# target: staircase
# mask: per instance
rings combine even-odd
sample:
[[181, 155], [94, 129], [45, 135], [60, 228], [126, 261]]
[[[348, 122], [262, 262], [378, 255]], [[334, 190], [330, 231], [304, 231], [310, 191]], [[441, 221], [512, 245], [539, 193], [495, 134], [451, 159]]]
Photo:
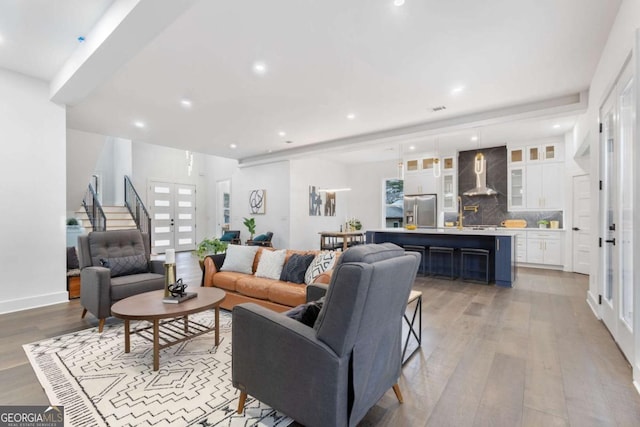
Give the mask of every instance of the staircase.
[[[136, 224], [128, 210], [125, 206], [101, 206], [104, 212], [107, 220], [106, 221], [107, 230], [137, 229]], [[82, 207], [75, 211], [75, 217], [87, 231], [92, 231], [92, 226], [84, 208]]]

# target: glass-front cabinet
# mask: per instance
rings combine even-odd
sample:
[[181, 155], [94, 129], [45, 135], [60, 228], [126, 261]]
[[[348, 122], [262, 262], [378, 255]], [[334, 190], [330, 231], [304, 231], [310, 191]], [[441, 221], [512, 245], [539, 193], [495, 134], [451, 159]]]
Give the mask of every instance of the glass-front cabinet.
[[443, 193], [443, 210], [447, 212], [456, 211], [456, 182], [455, 175], [452, 173], [443, 173], [442, 177]]
[[508, 182], [508, 205], [509, 210], [520, 210], [525, 208], [526, 204], [524, 183], [525, 178], [524, 173], [524, 167], [512, 167], [509, 169]]
[[527, 149], [527, 162], [552, 161], [556, 161], [561, 160], [560, 145], [556, 143], [547, 143], [542, 145], [528, 146]]
[[523, 147], [517, 147], [515, 148], [509, 148], [508, 151], [508, 163], [511, 164], [520, 164], [525, 162], [525, 148]]
[[454, 154], [450, 156], [445, 156], [441, 158], [442, 172], [442, 208], [444, 212], [457, 212], [457, 158]]

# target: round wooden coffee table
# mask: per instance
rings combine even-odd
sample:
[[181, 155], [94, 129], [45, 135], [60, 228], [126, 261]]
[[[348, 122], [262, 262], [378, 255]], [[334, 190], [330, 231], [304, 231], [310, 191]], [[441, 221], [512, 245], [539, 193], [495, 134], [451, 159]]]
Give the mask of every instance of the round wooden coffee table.
[[[190, 292], [197, 292], [197, 297], [178, 303], [163, 303], [164, 290], [153, 291], [132, 296], [116, 302], [111, 309], [112, 315], [124, 320], [125, 337], [125, 353], [130, 353], [130, 320], [145, 320], [151, 322], [151, 326], [136, 328], [133, 332], [153, 343], [153, 370], [157, 371], [159, 367], [159, 350], [215, 330], [215, 345], [219, 346], [219, 305], [227, 295], [221, 289], [210, 287], [198, 287], [189, 289]], [[212, 327], [201, 324], [188, 319], [188, 315], [204, 311], [211, 308], [215, 308], [215, 323]]]

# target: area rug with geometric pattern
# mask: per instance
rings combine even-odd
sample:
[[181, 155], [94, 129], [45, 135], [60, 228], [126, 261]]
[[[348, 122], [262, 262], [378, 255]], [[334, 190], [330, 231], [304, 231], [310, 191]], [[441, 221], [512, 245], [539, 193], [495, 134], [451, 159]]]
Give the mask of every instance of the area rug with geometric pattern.
[[[106, 326], [102, 334], [94, 328], [44, 340], [23, 346], [31, 364], [52, 405], [63, 405], [65, 412], [65, 426], [143, 426], [282, 426], [288, 426], [293, 420], [248, 396], [243, 415], [236, 414], [239, 394], [231, 382], [231, 314], [220, 311], [220, 345], [215, 348], [213, 332], [192, 339], [160, 351], [160, 369], [154, 372], [152, 343], [136, 335], [131, 335], [131, 353], [124, 353], [124, 328], [122, 322]], [[193, 320], [206, 325], [214, 325], [214, 312], [210, 311], [189, 315]], [[137, 324], [132, 321], [132, 330]], [[138, 322], [139, 327], [147, 322]]]

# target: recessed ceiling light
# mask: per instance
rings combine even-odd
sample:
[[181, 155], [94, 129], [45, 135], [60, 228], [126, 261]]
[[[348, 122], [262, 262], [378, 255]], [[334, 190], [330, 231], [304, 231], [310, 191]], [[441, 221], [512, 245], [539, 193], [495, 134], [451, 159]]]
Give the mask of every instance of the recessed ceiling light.
[[470, 140], [475, 142], [476, 140], [477, 142], [478, 138], [477, 136], [472, 136], [470, 139]]
[[401, 6], [405, 4], [405, 0], [394, 0], [393, 4], [396, 6]]
[[416, 147], [412, 145], [410, 146], [409, 147], [410, 150], [415, 150]]
[[281, 138], [282, 137], [286, 136], [286, 132], [282, 131], [278, 132], [278, 134]]
[[232, 149], [238, 148], [236, 147], [238, 146], [234, 143], [232, 143], [228, 146]]
[[141, 129], [145, 127], [145, 123], [141, 121], [136, 121], [132, 124], [136, 127]]
[[264, 75], [267, 71], [267, 67], [265, 63], [261, 62], [255, 62], [253, 65], [253, 69], [254, 73], [260, 75]]
[[181, 99], [180, 104], [185, 108], [191, 108], [192, 106], [192, 101], [186, 98], [182, 98], [184, 99]]
[[465, 88], [464, 86], [456, 86], [451, 90], [451, 94], [454, 95], [455, 95], [459, 94], [463, 92]]
[[553, 125], [554, 130], [555, 129], [559, 129], [560, 128], [560, 124], [557, 124]]
[[4, 41], [4, 39], [1, 33], [0, 36], [0, 43], [1, 45]]
[[354, 115], [356, 114], [351, 113], [347, 115], [346, 118], [350, 120], [354, 120], [356, 116]]

